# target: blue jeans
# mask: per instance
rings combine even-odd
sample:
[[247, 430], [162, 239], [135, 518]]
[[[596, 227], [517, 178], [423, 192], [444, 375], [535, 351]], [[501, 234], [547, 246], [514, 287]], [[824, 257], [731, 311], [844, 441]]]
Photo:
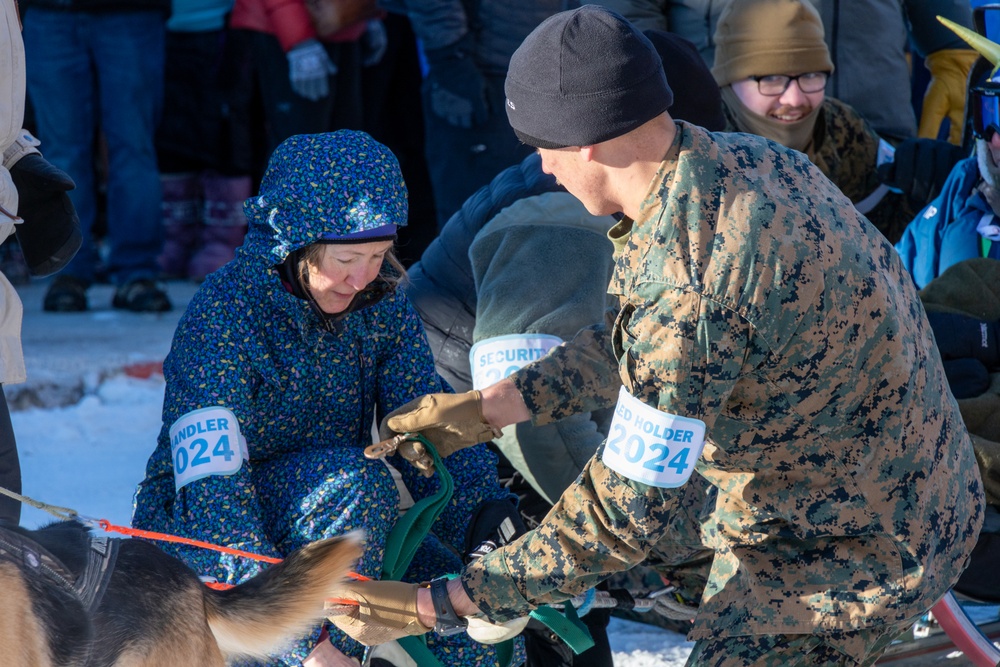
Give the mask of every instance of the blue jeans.
[[27, 71], [27, 89], [35, 111], [39, 139], [44, 157], [73, 177], [77, 187], [69, 194], [79, 216], [84, 239], [83, 247], [63, 272], [92, 283], [98, 258], [91, 234], [97, 214], [95, 135], [100, 130], [106, 142], [108, 155], [106, 203], [107, 227], [107, 271], [116, 285], [135, 278], [157, 276], [156, 259], [162, 248], [161, 195], [154, 140], [163, 100], [165, 17], [158, 11], [126, 11], [102, 13], [56, 11], [32, 7], [25, 12], [23, 31]]

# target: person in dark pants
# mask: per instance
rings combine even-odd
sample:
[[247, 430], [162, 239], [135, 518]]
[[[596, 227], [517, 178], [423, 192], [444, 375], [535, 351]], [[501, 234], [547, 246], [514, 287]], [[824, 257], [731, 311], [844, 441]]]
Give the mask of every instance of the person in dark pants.
[[[161, 192], [153, 138], [162, 108], [165, 24], [170, 8], [169, 0], [31, 0], [23, 3], [25, 57], [27, 65], [27, 87], [33, 104], [39, 137], [44, 142], [48, 159], [77, 183], [70, 196], [79, 215], [84, 246], [47, 290], [42, 308], [51, 312], [76, 312], [88, 310], [87, 289], [98, 277], [102, 262], [116, 288], [111, 306], [134, 312], [166, 312], [173, 307], [166, 292], [156, 282], [159, 271], [156, 260], [164, 243], [160, 218]], [[95, 134], [101, 132], [108, 158], [106, 190], [107, 216], [106, 257], [92, 237], [97, 219], [99, 186], [96, 170]]]

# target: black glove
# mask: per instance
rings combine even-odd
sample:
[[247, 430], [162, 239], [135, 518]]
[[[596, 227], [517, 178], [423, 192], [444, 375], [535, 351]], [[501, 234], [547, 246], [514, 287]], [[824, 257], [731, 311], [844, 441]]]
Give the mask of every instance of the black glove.
[[429, 86], [430, 105], [433, 112], [455, 127], [469, 128], [484, 123], [488, 117], [485, 80], [473, 61], [471, 36], [467, 35], [454, 44], [440, 49], [430, 50], [426, 52], [429, 69], [425, 85]]
[[968, 358], [979, 360], [989, 370], [1000, 369], [1000, 321], [987, 321], [957, 313], [929, 312], [926, 317], [934, 333], [936, 342], [943, 360], [947, 361]]
[[66, 173], [47, 162], [40, 154], [34, 153], [23, 157], [10, 168], [10, 174], [19, 196], [18, 215], [25, 221], [15, 226], [16, 237], [20, 245], [28, 270], [33, 276], [42, 277], [58, 272], [73, 258], [81, 246], [82, 238], [79, 219], [67, 192], [75, 188], [75, 183]]
[[514, 501], [505, 499], [484, 501], [475, 511], [466, 531], [465, 542], [465, 556], [464, 561], [468, 563], [493, 551], [513, 541], [528, 531]]
[[879, 166], [877, 170], [878, 176], [882, 183], [905, 194], [914, 208], [920, 210], [939, 193], [953, 166], [968, 155], [964, 148], [947, 142], [930, 139], [906, 139], [896, 147], [893, 161]]

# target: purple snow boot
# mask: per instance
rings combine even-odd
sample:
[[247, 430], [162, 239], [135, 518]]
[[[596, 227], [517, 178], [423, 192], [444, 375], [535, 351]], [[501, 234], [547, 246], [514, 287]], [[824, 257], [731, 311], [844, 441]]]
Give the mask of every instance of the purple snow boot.
[[165, 278], [188, 278], [188, 262], [198, 242], [200, 215], [200, 186], [196, 173], [178, 173], [176, 174], [161, 174], [162, 199], [161, 212], [165, 233], [163, 249], [157, 260], [159, 266]]
[[202, 179], [202, 191], [204, 195], [204, 214], [200, 248], [192, 258], [188, 266], [189, 276], [195, 280], [202, 280], [208, 275], [234, 258], [235, 249], [242, 244], [247, 228], [247, 223], [243, 208], [243, 201], [251, 196], [252, 185], [250, 176], [229, 177], [216, 174], [203, 174]]

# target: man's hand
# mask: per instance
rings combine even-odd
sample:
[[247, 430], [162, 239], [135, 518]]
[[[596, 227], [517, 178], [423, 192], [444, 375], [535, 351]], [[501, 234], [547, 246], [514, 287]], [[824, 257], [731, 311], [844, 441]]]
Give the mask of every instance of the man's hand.
[[335, 594], [336, 598], [356, 601], [358, 605], [328, 603], [328, 611], [340, 612], [329, 617], [330, 621], [343, 632], [366, 646], [378, 645], [407, 636], [425, 634], [432, 629], [421, 623], [417, 613], [417, 595], [418, 585], [395, 581], [355, 581], [346, 583]]
[[419, 433], [432, 443], [442, 458], [471, 445], [490, 440], [501, 435], [501, 430], [487, 422], [482, 413], [482, 397], [480, 391], [472, 391], [461, 394], [429, 394], [409, 402], [392, 412], [383, 419], [379, 430], [381, 438], [388, 439], [400, 433]]
[[957, 145], [961, 143], [962, 136], [968, 74], [979, 54], [973, 49], [943, 49], [929, 54], [924, 62], [930, 72], [931, 79], [924, 97], [922, 112], [917, 136], [922, 138], [937, 139], [941, 124], [946, 116], [950, 121], [949, 142]]

